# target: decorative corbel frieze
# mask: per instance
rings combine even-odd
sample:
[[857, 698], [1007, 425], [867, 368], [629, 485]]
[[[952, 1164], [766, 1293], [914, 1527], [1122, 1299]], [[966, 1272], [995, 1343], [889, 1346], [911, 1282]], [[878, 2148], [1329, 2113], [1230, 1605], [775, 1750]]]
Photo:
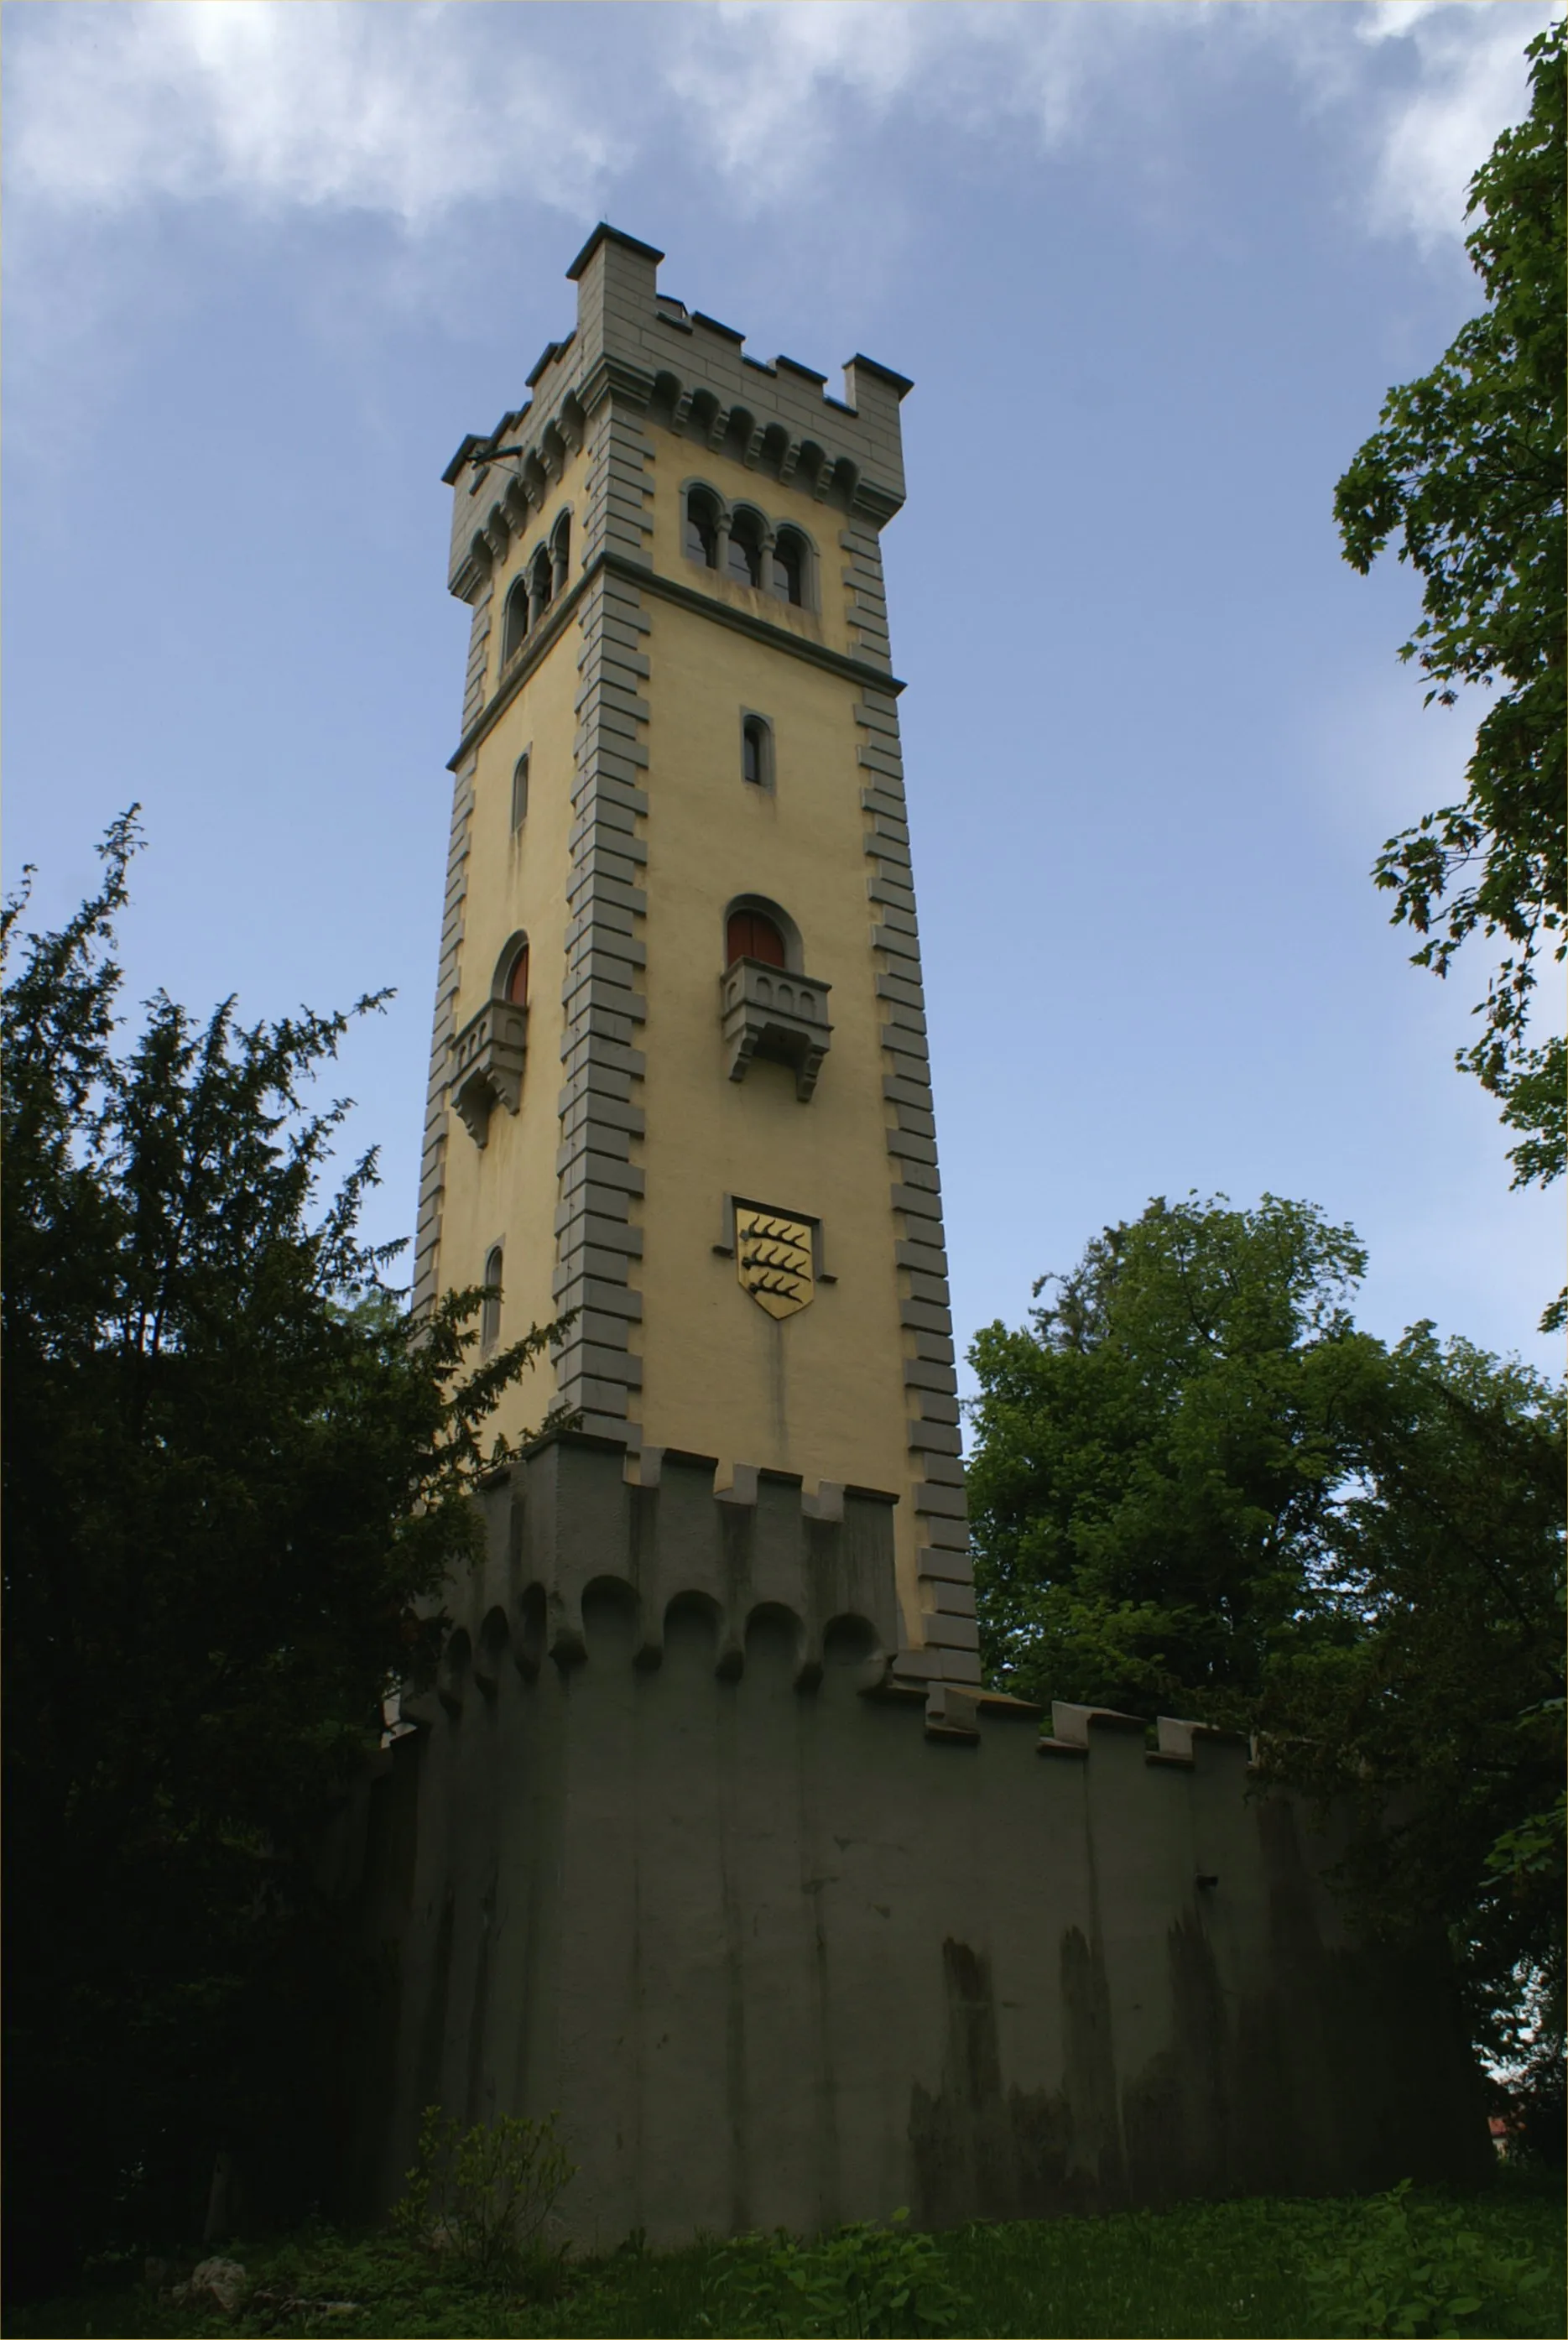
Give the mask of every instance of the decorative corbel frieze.
[[471, 605], [476, 601], [489, 580], [493, 565], [488, 550], [481, 540], [477, 539], [453, 571], [450, 589], [454, 597]]

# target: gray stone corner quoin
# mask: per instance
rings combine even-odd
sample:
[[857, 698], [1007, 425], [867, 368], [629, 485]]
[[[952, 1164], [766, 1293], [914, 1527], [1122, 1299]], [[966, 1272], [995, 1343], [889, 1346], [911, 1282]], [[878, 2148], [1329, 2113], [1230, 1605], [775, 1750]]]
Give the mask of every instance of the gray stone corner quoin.
[[[980, 1678], [915, 896], [878, 533], [904, 501], [898, 373], [857, 356], [839, 399], [804, 362], [750, 359], [739, 334], [660, 292], [653, 247], [600, 225], [572, 265], [578, 322], [534, 367], [527, 402], [455, 454], [450, 585], [474, 612], [453, 794], [416, 1248], [416, 1305], [451, 1281], [440, 1259], [453, 1147], [494, 1155], [548, 1054], [538, 1014], [492, 1002], [458, 1022], [481, 747], [539, 663], [564, 649], [577, 671], [554, 1232], [554, 1300], [580, 1311], [558, 1376], [577, 1426], [542, 1437], [485, 1487], [483, 1561], [445, 1592], [450, 1624], [434, 1687], [392, 1703], [382, 1750], [335, 1825], [325, 1862], [376, 1977], [351, 2043], [340, 2213], [369, 2216], [398, 2196], [426, 2105], [469, 2122], [553, 2113], [576, 2170], [558, 2213], [581, 2248], [887, 2217], [906, 2204], [919, 2226], [1095, 2211], [1233, 2194], [1336, 2193], [1481, 2177], [1491, 2164], [1483, 2099], [1441, 1944], [1394, 1959], [1354, 1937], [1326, 1881], [1345, 1833], [1254, 1781], [1245, 1742], [1191, 1723], [988, 1695]], [[658, 1202], [635, 1164], [658, 1036], [648, 1020], [648, 851], [654, 617], [694, 600], [714, 627], [835, 677], [852, 697], [868, 949], [883, 1049], [888, 1241], [896, 1246], [909, 1467], [902, 1491], [822, 1482], [648, 1442], [640, 1402], [641, 1244]], [[724, 446], [767, 482], [810, 491], [823, 591], [844, 592], [849, 648], [654, 569], [652, 498]], [[738, 961], [709, 1002], [719, 1082], [790, 1078], [801, 1126], [818, 1126], [843, 1052], [843, 982], [809, 961], [804, 971]], [[509, 662], [492, 657], [497, 575], [575, 462], [571, 573]], [[921, 1632], [917, 1643], [897, 1591], [896, 1520], [915, 1515]], [[655, 487], [655, 442], [685, 442]], [[819, 1284], [841, 1286], [846, 1260], [829, 1247]]]

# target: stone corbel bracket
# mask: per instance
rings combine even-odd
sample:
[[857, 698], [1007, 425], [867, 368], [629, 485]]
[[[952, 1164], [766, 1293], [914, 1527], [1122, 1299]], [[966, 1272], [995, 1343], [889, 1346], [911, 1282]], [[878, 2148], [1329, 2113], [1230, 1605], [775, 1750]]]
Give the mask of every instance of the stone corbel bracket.
[[729, 1078], [742, 1081], [753, 1058], [759, 1056], [792, 1066], [799, 1100], [809, 1101], [830, 1042], [831, 1026], [827, 1016], [829, 985], [745, 957], [733, 961], [720, 978], [720, 1008], [723, 1036], [729, 1052]]
[[478, 1147], [486, 1145], [491, 1107], [499, 1101], [513, 1116], [519, 1112], [527, 1045], [528, 1007], [492, 998], [461, 1029], [451, 1043], [450, 1100]]

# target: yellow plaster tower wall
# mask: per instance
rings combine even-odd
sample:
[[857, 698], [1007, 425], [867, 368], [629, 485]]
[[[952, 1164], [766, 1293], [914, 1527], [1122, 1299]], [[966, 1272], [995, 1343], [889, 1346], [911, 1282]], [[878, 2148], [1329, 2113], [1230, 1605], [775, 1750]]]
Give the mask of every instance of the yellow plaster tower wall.
[[[972, 1684], [978, 1676], [918, 946], [878, 536], [903, 500], [898, 404], [909, 384], [862, 357], [849, 365], [842, 402], [806, 366], [747, 357], [738, 334], [658, 292], [658, 253], [602, 226], [577, 260], [578, 326], [534, 368], [531, 402], [454, 457], [452, 587], [475, 611], [454, 799], [420, 1217], [415, 1299], [480, 1280], [496, 1247], [503, 1257], [501, 1339], [573, 1308], [551, 1396], [580, 1412], [583, 1431], [624, 1444], [632, 1483], [655, 1483], [662, 1453], [710, 1456], [720, 1490], [782, 1474], [830, 1519], [849, 1487], [892, 1495], [903, 1672]], [[805, 546], [802, 602], [745, 580], [728, 569], [729, 527]], [[794, 1225], [811, 1271], [766, 1308], [741, 1282], [773, 1254], [746, 1233], [752, 1206]], [[726, 965], [726, 911], [739, 901], [776, 912], [791, 954], [786, 969]], [[692, 555], [685, 521], [694, 488], [718, 514], [718, 566]], [[521, 939], [530, 950], [526, 1019], [501, 995]], [[746, 718], [767, 727], [764, 778], [742, 777]], [[519, 1393], [510, 1432], [543, 1413], [538, 1383]], [[514, 823], [514, 774], [527, 757], [527, 813]], [[526, 630], [515, 611], [533, 581]]]

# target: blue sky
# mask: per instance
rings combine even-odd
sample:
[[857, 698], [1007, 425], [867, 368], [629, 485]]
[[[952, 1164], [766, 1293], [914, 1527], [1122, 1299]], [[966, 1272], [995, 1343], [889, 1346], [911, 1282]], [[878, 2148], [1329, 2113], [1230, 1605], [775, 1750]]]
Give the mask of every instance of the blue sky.
[[1302, 1195], [1355, 1225], [1373, 1253], [1361, 1321], [1390, 1337], [1415, 1317], [1555, 1365], [1533, 1324], [1561, 1272], [1558, 1198], [1513, 1194], [1491, 1106], [1451, 1065], [1484, 980], [1480, 960], [1443, 986], [1414, 969], [1365, 873], [1387, 834], [1459, 790], [1474, 710], [1422, 710], [1420, 684], [1396, 659], [1417, 596], [1393, 564], [1361, 581], [1337, 558], [1331, 492], [1391, 384], [1429, 366], [1476, 300], [1460, 235], [1466, 179], [1526, 100], [1523, 45], [1551, 13], [1536, 0], [1207, 0], [604, 5], [39, 4], [5, 10], [6, 869], [36, 860], [40, 911], [61, 915], [92, 880], [92, 843], [118, 808], [141, 798], [148, 839], [123, 939], [133, 999], [163, 986], [197, 1007], [233, 990], [253, 1016], [396, 986], [394, 1006], [344, 1053], [358, 1137], [383, 1148], [374, 1233], [410, 1227], [467, 613], [443, 593], [447, 456], [523, 397], [523, 374], [574, 313], [562, 271], [600, 215], [664, 248], [663, 288], [747, 332], [752, 351], [832, 368], [860, 348], [916, 378], [904, 411], [910, 502], [884, 538], [913, 810], [958, 1326], [1024, 1316], [1033, 1280], [1155, 1193]]

